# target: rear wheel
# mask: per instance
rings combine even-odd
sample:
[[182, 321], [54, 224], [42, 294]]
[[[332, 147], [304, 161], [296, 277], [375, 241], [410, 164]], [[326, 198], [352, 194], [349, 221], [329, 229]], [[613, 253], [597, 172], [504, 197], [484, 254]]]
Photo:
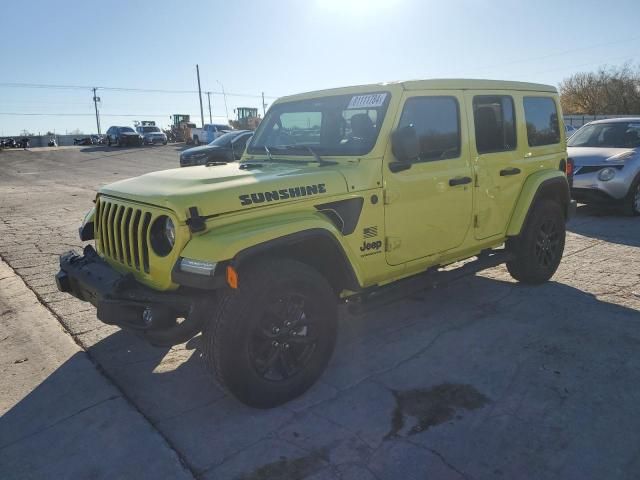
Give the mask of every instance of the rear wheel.
[[322, 374], [334, 349], [337, 329], [337, 304], [334, 292], [324, 277], [311, 267], [290, 259], [262, 260], [249, 268], [240, 271], [238, 290], [229, 289], [221, 294], [217, 311], [205, 325], [203, 333], [203, 354], [208, 367], [214, 371], [221, 384], [243, 403], [258, 408], [270, 408], [286, 402], [304, 393]]
[[623, 208], [625, 214], [632, 216], [640, 216], [640, 176], [638, 176], [631, 185], [627, 194], [624, 200]]
[[565, 218], [562, 208], [558, 203], [550, 200], [543, 200], [535, 204], [523, 229], [520, 236], [507, 240], [507, 247], [514, 257], [511, 261], [507, 262], [507, 269], [513, 278], [523, 283], [534, 284], [540, 284], [550, 279], [556, 271], [561, 260], [564, 249], [566, 233]]

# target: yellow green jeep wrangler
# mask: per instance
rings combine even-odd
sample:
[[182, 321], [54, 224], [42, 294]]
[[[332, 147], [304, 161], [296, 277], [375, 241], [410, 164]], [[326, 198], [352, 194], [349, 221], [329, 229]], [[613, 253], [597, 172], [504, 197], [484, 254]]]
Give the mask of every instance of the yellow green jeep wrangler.
[[[565, 223], [573, 208], [565, 173], [566, 155], [565, 133], [556, 88], [537, 84], [479, 80], [426, 80], [342, 88], [285, 97], [274, 103], [259, 126], [240, 161], [157, 172], [103, 186], [80, 228], [81, 240], [96, 240], [81, 255], [71, 252], [61, 255], [58, 288], [96, 306], [99, 320], [137, 332], [156, 345], [182, 343], [202, 331], [203, 356], [222, 384], [241, 401], [255, 407], [272, 407], [300, 395], [320, 377], [331, 355], [336, 339], [339, 302], [361, 310], [461, 273], [473, 272], [504, 263], [517, 281], [534, 284], [546, 281], [555, 273], [564, 251]], [[442, 267], [468, 259], [459, 270]]]

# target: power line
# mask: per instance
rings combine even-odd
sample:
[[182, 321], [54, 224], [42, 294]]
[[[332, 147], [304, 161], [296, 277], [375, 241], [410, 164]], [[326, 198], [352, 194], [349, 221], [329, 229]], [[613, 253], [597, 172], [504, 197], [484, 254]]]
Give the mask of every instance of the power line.
[[[95, 113], [37, 113], [28, 112], [30, 113], [14, 112], [0, 112], [0, 115], [11, 116], [94, 116]], [[151, 114], [110, 114], [100, 113], [100, 116], [113, 117], [163, 117], [169, 118], [169, 115]]]
[[[93, 86], [71, 85], [40, 84], [28, 83], [0, 82], [0, 87], [13, 88], [58, 89], [79, 90], [92, 90], [95, 88], [99, 90], [112, 91], [151, 93], [160, 93], [191, 94], [198, 93], [198, 90], [182, 90], [160, 89], [153, 89], [126, 87]], [[228, 96], [252, 98], [262, 98], [262, 95], [256, 94], [233, 93], [218, 91], [210, 91], [211, 94], [216, 94], [221, 95], [225, 94]], [[279, 97], [265, 96], [265, 98], [274, 99]]]
[[595, 48], [633, 41], [640, 38], [640, 37], [636, 36], [625, 39], [612, 41], [589, 45], [589, 46], [580, 47], [567, 50], [555, 52], [540, 56], [510, 61], [497, 64], [480, 66], [473, 70], [482, 70], [498, 68], [517, 64], [528, 63], [546, 59], [557, 56], [560, 56], [581, 51], [589, 50]]

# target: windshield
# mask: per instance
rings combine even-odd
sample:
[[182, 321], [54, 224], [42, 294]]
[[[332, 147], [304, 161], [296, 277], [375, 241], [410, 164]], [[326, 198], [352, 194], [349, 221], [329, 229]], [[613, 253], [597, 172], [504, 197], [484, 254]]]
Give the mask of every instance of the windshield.
[[132, 128], [128, 127], [120, 127], [120, 132], [134, 132], [134, 130]]
[[146, 126], [141, 128], [144, 133], [155, 132], [160, 132], [160, 130], [158, 127], [154, 126]]
[[261, 123], [253, 137], [247, 151], [254, 154], [265, 154], [265, 145], [273, 155], [313, 155], [308, 146], [317, 154], [338, 156], [345, 155], [362, 155], [367, 153], [374, 147], [390, 98], [389, 92], [376, 92], [365, 94], [323, 97], [274, 105], [269, 111]]
[[210, 141], [209, 145], [218, 146], [229, 146], [232, 140], [240, 134], [242, 132], [230, 132], [222, 135], [217, 138], [211, 142]]
[[621, 148], [634, 148], [640, 146], [640, 122], [613, 122], [609, 123], [598, 123], [585, 126], [572, 135], [568, 142], [568, 146], [573, 147], [598, 147]]

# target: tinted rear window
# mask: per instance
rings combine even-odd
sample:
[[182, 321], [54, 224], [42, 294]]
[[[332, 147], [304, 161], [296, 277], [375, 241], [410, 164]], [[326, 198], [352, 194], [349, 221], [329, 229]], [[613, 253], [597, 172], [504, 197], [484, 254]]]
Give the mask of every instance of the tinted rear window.
[[477, 153], [485, 153], [515, 150], [516, 144], [515, 111], [512, 97], [508, 96], [475, 96], [473, 99], [473, 104], [476, 144]]
[[557, 108], [554, 100], [549, 97], [524, 97], [524, 104], [525, 118], [527, 129], [528, 142], [529, 146], [538, 146], [556, 144], [560, 142], [560, 133]]

